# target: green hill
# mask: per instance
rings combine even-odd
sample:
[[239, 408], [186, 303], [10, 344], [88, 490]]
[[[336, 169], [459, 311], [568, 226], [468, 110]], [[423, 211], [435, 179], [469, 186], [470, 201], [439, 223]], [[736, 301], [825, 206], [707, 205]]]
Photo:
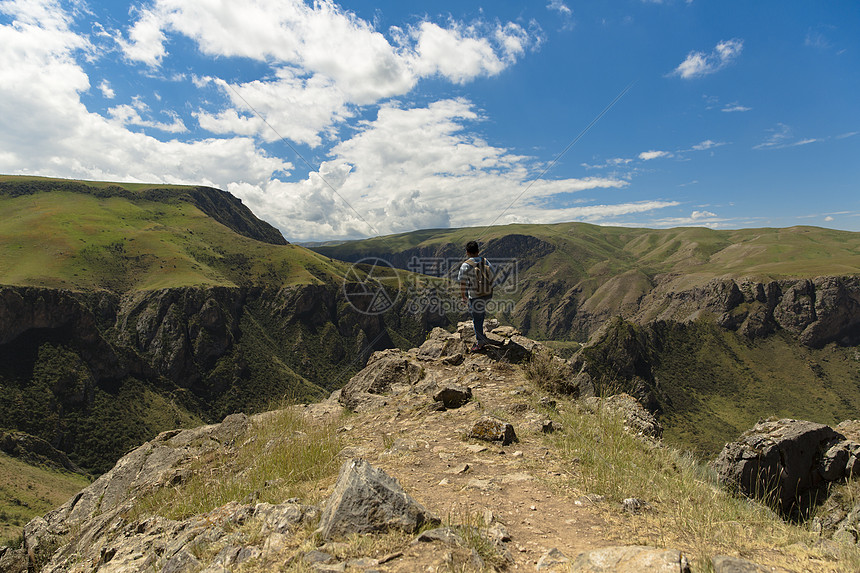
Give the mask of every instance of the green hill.
[[219, 190], [197, 187], [128, 185], [0, 176], [0, 266], [0, 284], [81, 290], [104, 289], [119, 292], [189, 286], [275, 286], [318, 283], [326, 278], [343, 276], [347, 268], [298, 246], [288, 245], [278, 231], [255, 217], [239, 200]]

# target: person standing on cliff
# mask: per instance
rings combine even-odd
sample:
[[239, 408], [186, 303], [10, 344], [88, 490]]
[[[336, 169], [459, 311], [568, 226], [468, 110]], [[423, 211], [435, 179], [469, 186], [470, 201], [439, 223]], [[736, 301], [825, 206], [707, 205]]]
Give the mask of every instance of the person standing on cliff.
[[483, 257], [479, 256], [480, 250], [477, 241], [471, 241], [465, 246], [468, 257], [461, 265], [458, 275], [458, 281], [460, 285], [461, 299], [468, 304], [468, 308], [473, 324], [476, 341], [470, 352], [480, 351], [489, 341], [484, 332], [484, 322], [487, 303], [492, 297], [493, 286], [495, 271], [491, 264]]

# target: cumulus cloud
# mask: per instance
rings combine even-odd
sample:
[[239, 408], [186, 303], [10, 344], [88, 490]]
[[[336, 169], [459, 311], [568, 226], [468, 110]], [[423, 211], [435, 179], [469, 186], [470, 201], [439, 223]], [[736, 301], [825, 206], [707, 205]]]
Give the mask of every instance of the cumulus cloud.
[[452, 21], [446, 28], [425, 20], [408, 29], [392, 28], [392, 43], [369, 23], [325, 0], [310, 5], [300, 0], [156, 0], [152, 6], [141, 11], [136, 22], [119, 41], [127, 57], [151, 66], [158, 66], [167, 55], [165, 31], [180, 34], [195, 41], [203, 53], [214, 56], [244, 57], [281, 66], [293, 66], [310, 75], [321, 74], [330, 79], [352, 103], [365, 104], [408, 92], [421, 77], [438, 74], [457, 82], [464, 82], [479, 76], [496, 74], [515, 61], [537, 40], [518, 24], [466, 25]]
[[230, 189], [256, 210], [280, 226], [288, 237], [301, 240], [330, 237], [359, 237], [432, 227], [489, 225], [497, 216], [499, 224], [518, 222], [555, 222], [574, 219], [596, 221], [628, 214], [648, 212], [676, 204], [663, 201], [646, 201], [608, 205], [594, 205], [559, 208], [553, 204], [557, 197], [588, 190], [624, 188], [628, 181], [608, 177], [578, 178], [533, 181], [534, 160], [491, 145], [470, 134], [469, 125], [482, 119], [469, 102], [462, 99], [436, 101], [423, 108], [406, 109], [394, 103], [382, 106], [376, 119], [364, 123], [361, 132], [333, 147], [330, 158], [304, 180], [296, 182], [274, 181], [258, 188], [237, 186]]
[[134, 24], [117, 40], [128, 59], [156, 68], [170, 55], [165, 47], [170, 35], [177, 34], [192, 39], [204, 54], [217, 57], [240, 57], [262, 62], [271, 67], [273, 77], [239, 84], [212, 77], [202, 79], [221, 88], [233, 106], [229, 109], [200, 109], [196, 113], [200, 126], [222, 136], [235, 126], [237, 135], [253, 133], [268, 141], [280, 138], [264, 122], [252, 119], [257, 112], [285, 138], [316, 147], [342, 122], [353, 115], [353, 106], [371, 106], [385, 99], [409, 93], [422, 78], [438, 76], [461, 85], [477, 77], [497, 75], [542, 41], [538, 30], [528, 30], [516, 23], [464, 23], [451, 20], [444, 26], [425, 20], [405, 28], [391, 27], [389, 40], [369, 23], [327, 0], [309, 4], [301, 0], [156, 0], [151, 6], [138, 12]]
[[743, 40], [736, 39], [719, 42], [710, 53], [696, 51], [690, 52], [685, 60], [675, 68], [671, 75], [677, 75], [684, 79], [693, 79], [714, 73], [722, 69], [734, 61], [740, 54], [743, 48]]
[[[129, 125], [159, 124], [140, 115], [148, 109], [140, 99], [113, 108], [109, 118], [91, 112], [81, 103], [80, 96], [90, 88], [89, 79], [75, 59], [80, 55], [87, 56], [91, 49], [88, 41], [71, 30], [71, 19], [55, 1], [0, 3], [0, 9], [13, 20], [9, 24], [0, 26], [0, 151], [0, 172], [128, 181], [206, 184], [225, 188], [231, 181], [242, 180], [263, 183], [274, 173], [291, 169], [291, 165], [260, 150], [251, 138], [207, 139], [192, 142], [164, 141], [128, 129]], [[180, 131], [175, 116], [172, 122], [157, 126]]]
[[110, 84], [107, 80], [103, 80], [99, 83], [98, 87], [102, 94], [106, 99], [112, 99], [116, 97], [115, 91], [111, 88]]

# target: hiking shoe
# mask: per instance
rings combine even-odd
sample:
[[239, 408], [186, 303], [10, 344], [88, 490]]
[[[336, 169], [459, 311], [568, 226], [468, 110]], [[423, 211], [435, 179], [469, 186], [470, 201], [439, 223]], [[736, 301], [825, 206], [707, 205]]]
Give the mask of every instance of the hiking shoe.
[[484, 344], [476, 342], [472, 347], [469, 352], [477, 352], [483, 349], [484, 345]]

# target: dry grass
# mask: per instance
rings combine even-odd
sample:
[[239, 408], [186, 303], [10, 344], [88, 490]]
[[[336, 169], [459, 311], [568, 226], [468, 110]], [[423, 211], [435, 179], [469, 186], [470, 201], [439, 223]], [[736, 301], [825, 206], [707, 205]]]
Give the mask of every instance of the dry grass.
[[232, 501], [252, 500], [279, 504], [288, 498], [299, 497], [307, 504], [319, 500], [321, 485], [337, 473], [338, 467], [337, 455], [342, 448], [342, 443], [333, 424], [317, 425], [308, 423], [295, 410], [287, 408], [270, 413], [257, 419], [243, 440], [236, 440], [241, 445], [223, 451], [212, 459], [202, 460], [194, 467], [192, 477], [178, 486], [163, 488], [140, 499], [132, 519], [140, 515], [159, 515], [173, 519], [181, 519], [206, 512]]
[[[731, 495], [719, 485], [712, 470], [695, 458], [665, 445], [647, 442], [625, 431], [621, 419], [602, 409], [593, 414], [581, 411], [571, 403], [560, 418], [566, 429], [564, 435], [552, 435], [546, 439], [572, 464], [573, 488], [605, 496], [611, 507], [607, 518], [630, 530], [629, 537], [634, 543], [682, 549], [692, 558], [695, 571], [711, 571], [710, 558], [717, 554], [736, 555], [762, 564], [808, 571], [860, 571], [860, 547], [840, 545], [837, 558], [816, 544], [820, 538], [807, 527], [794, 525], [784, 521], [764, 504]], [[622, 514], [616, 509], [622, 500], [632, 497], [644, 500], [651, 506], [639, 515]]]

